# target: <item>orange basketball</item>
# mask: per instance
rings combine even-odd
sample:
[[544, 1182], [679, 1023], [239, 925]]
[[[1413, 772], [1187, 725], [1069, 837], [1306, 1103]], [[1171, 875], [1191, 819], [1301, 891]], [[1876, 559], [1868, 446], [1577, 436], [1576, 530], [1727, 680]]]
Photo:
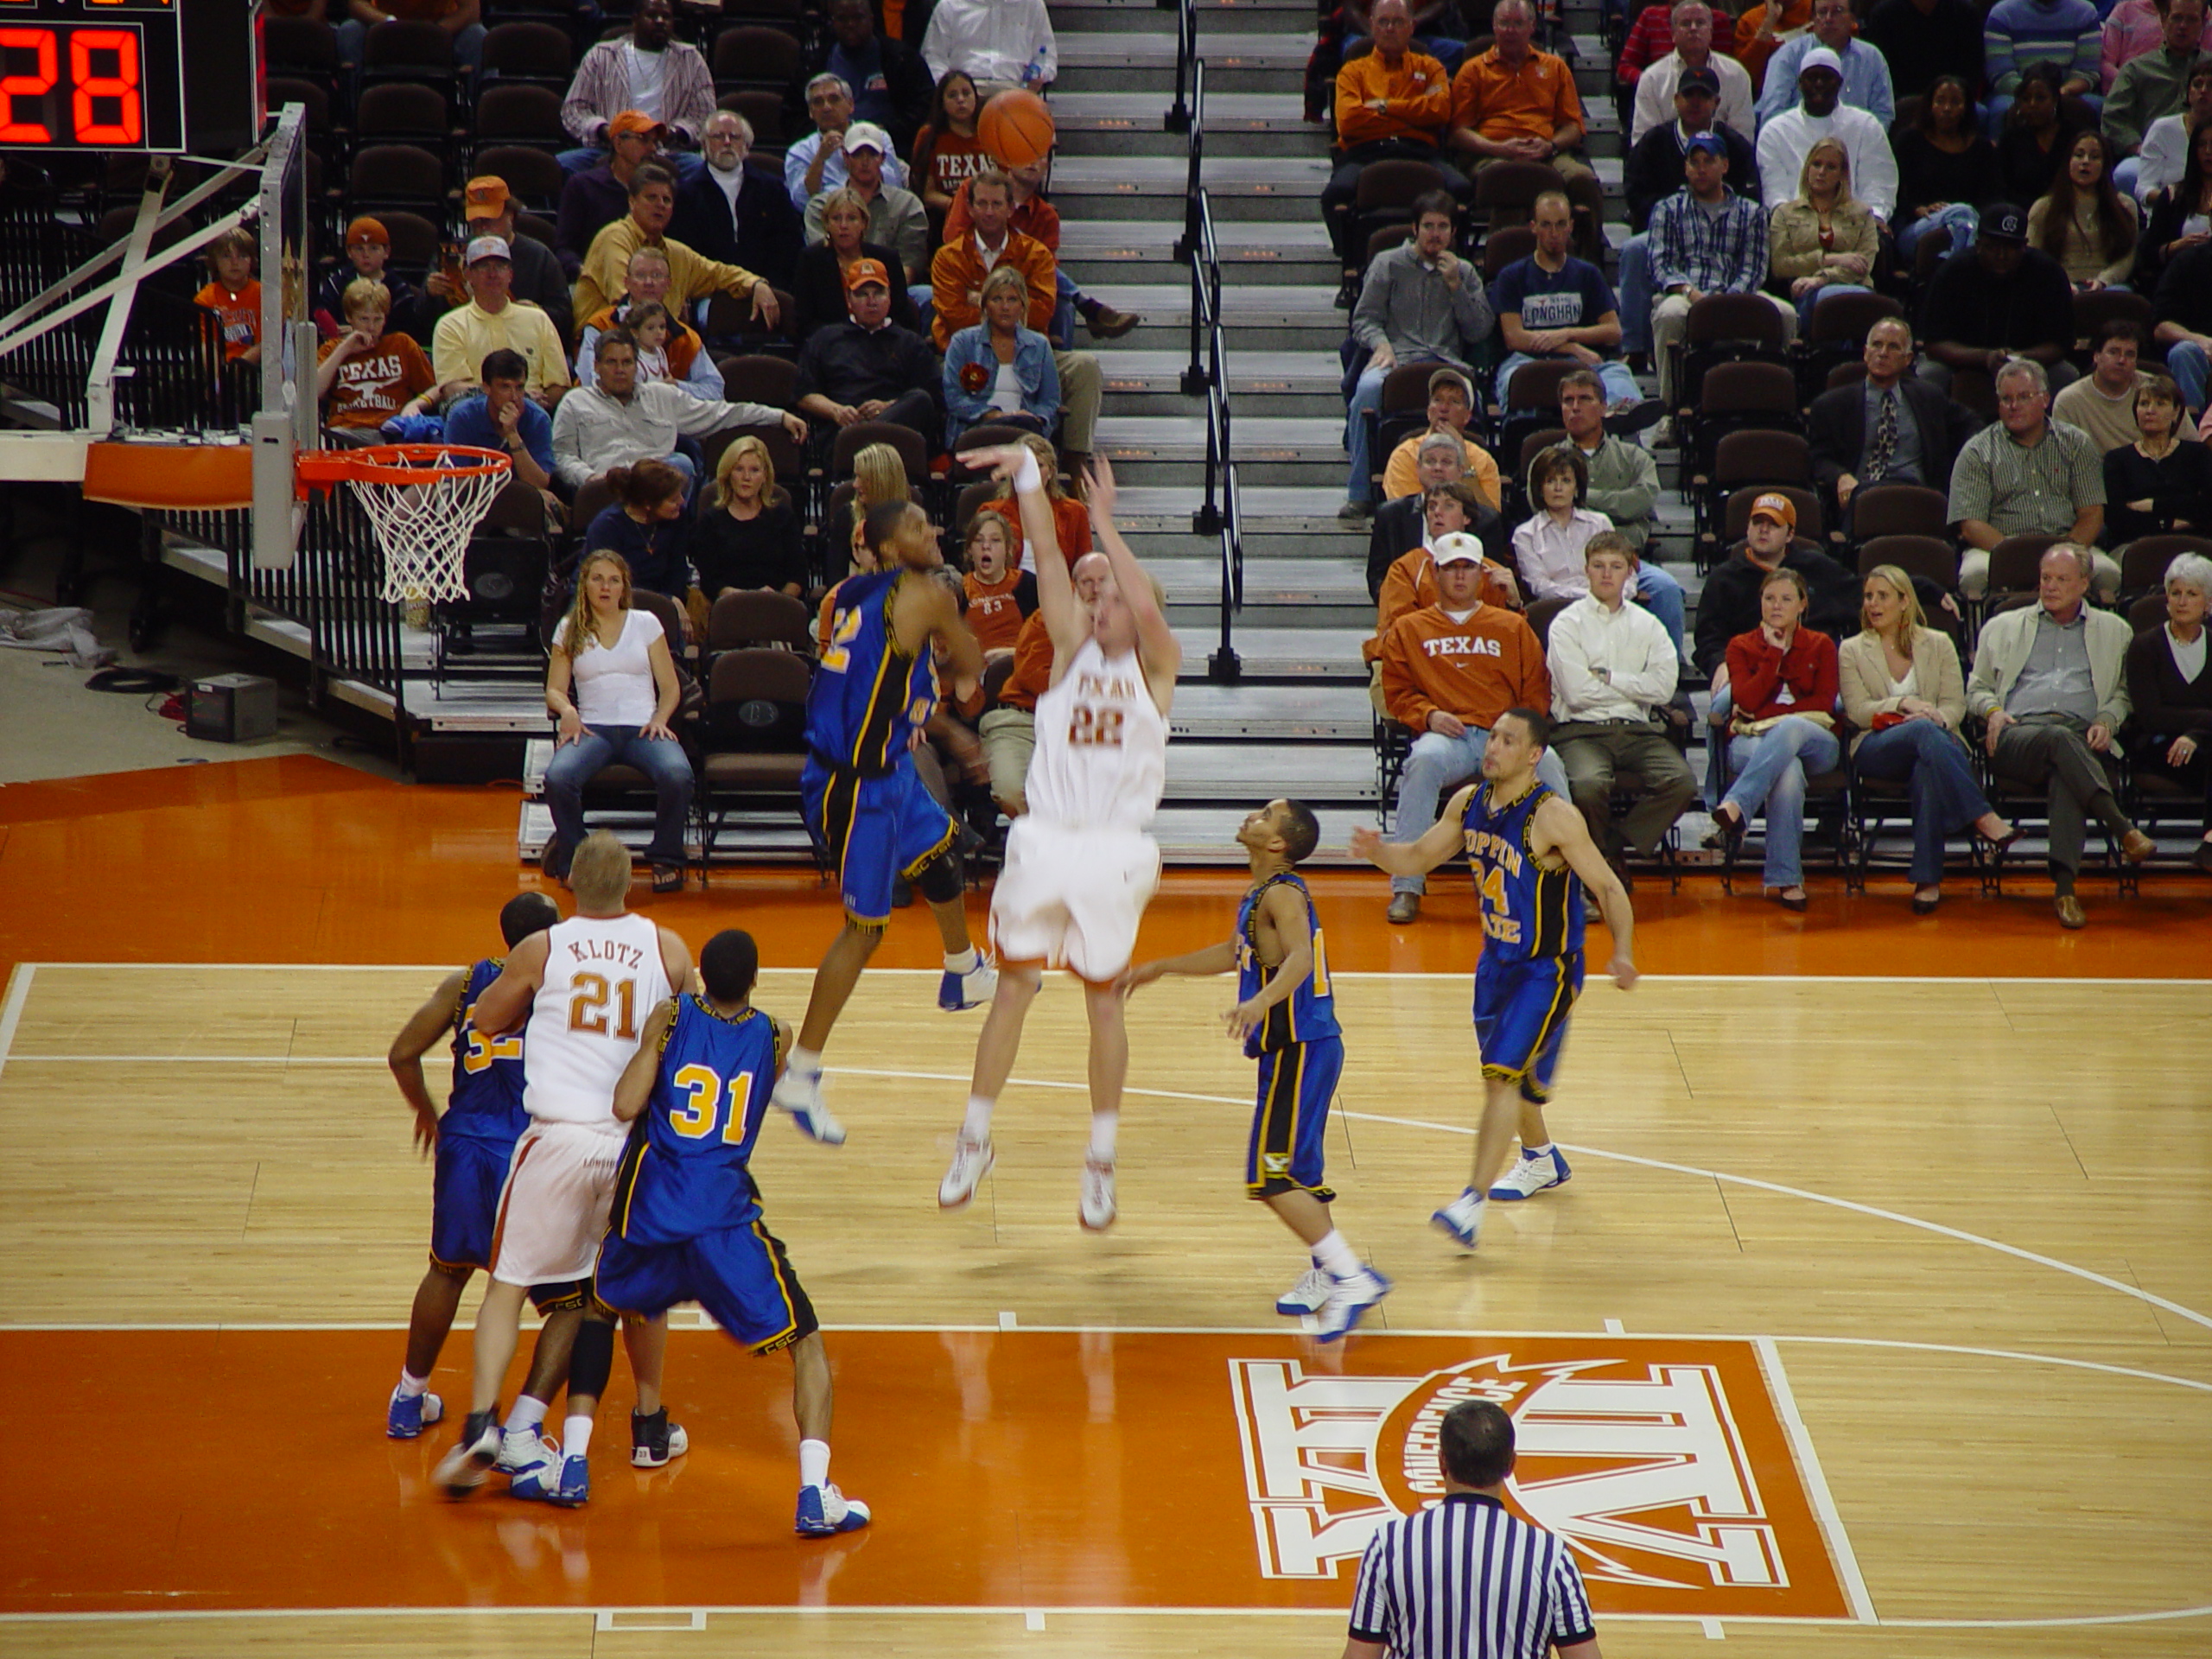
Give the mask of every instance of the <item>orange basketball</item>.
[[1005, 168], [1020, 168], [1042, 160], [1052, 151], [1057, 133], [1054, 121], [1044, 99], [1027, 90], [1012, 89], [998, 92], [986, 104], [978, 120], [977, 135], [982, 149]]

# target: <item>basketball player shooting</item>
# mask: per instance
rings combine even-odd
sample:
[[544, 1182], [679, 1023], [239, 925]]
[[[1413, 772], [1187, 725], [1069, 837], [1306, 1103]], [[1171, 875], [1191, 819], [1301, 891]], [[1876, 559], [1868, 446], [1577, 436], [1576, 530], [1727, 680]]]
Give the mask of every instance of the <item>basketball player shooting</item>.
[[1089, 491], [1096, 531], [1112, 573], [1088, 604], [1078, 595], [1060, 550], [1036, 459], [1025, 446], [973, 452], [969, 461], [1013, 482], [1054, 655], [1050, 683], [1036, 702], [1036, 745], [1024, 785], [1029, 810], [1012, 823], [991, 908], [991, 939], [1001, 965], [997, 986], [978, 1044], [969, 1099], [938, 1200], [946, 1210], [965, 1207], [995, 1160], [988, 1132], [995, 1101], [1013, 1070], [1025, 1020], [1046, 966], [1069, 969], [1082, 978], [1090, 1029], [1090, 1137], [1079, 1191], [1078, 1219], [1086, 1230], [1103, 1231], [1116, 1219], [1116, 1139], [1128, 1054], [1119, 979], [1131, 962], [1141, 915], [1160, 880], [1160, 852], [1147, 830], [1164, 791], [1166, 722], [1181, 656], [1154, 583], [1111, 522], [1116, 493], [1110, 466], [1095, 459]]

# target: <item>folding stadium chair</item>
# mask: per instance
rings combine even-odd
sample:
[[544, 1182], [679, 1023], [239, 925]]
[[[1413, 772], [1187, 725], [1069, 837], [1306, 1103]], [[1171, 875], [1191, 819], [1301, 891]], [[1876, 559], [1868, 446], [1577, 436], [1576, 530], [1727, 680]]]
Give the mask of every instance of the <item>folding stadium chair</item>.
[[1906, 483], [1886, 482], [1866, 486], [1853, 493], [1849, 508], [1850, 536], [1859, 543], [1880, 537], [1902, 535], [1930, 537], [1947, 537], [1949, 527], [1948, 496], [1942, 490]]
[[2123, 602], [2163, 590], [2165, 569], [2173, 559], [2186, 552], [2212, 556], [2212, 539], [2186, 533], [2169, 533], [2140, 537], [2126, 546], [2120, 557], [2121, 578], [2120, 597]]
[[[1713, 447], [1712, 468], [1692, 478], [1700, 569], [1709, 568], [1718, 554], [1718, 539], [1713, 527], [1730, 496], [1738, 489], [1790, 486], [1810, 489], [1814, 482], [1810, 450], [1804, 437], [1794, 431], [1738, 429], [1726, 432]], [[1728, 365], [1714, 374], [1728, 373], [1730, 367], [1764, 365]]]

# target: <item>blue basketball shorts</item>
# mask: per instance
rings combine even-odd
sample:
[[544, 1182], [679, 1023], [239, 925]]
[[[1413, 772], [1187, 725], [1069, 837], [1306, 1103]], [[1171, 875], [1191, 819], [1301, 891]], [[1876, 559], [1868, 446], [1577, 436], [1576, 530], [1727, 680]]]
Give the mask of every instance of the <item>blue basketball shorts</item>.
[[953, 845], [957, 830], [950, 816], [928, 791], [910, 763], [880, 779], [830, 768], [810, 756], [802, 774], [802, 803], [807, 826], [837, 870], [844, 909], [854, 922], [879, 926], [889, 920], [895, 878], [912, 875]]
[[1260, 1199], [1292, 1190], [1306, 1191], [1325, 1204], [1336, 1195], [1322, 1183], [1328, 1114], [1344, 1068], [1342, 1038], [1328, 1037], [1260, 1054], [1256, 1105], [1248, 1153], [1245, 1179], [1249, 1196]]
[[1473, 1022], [1482, 1057], [1484, 1077], [1517, 1083], [1523, 1098], [1539, 1105], [1549, 1098], [1573, 1006], [1583, 985], [1584, 964], [1580, 952], [1563, 957], [1548, 957], [1493, 963], [1487, 955], [1478, 963], [1474, 982]]
[[448, 1269], [490, 1268], [500, 1196], [512, 1158], [513, 1141], [442, 1134], [436, 1146], [434, 1167], [432, 1237], [429, 1253], [433, 1263]]
[[820, 1328], [810, 1302], [787, 1259], [785, 1245], [758, 1222], [704, 1233], [681, 1243], [658, 1245], [637, 1244], [610, 1232], [601, 1247], [593, 1290], [597, 1300], [619, 1312], [653, 1317], [681, 1301], [696, 1301], [733, 1338], [760, 1354], [795, 1344]]

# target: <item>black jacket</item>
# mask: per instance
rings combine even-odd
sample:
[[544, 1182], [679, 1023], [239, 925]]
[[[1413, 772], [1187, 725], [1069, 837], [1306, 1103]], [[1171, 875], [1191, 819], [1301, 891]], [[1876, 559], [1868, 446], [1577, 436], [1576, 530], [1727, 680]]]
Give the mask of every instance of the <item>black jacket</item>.
[[891, 402], [912, 391], [924, 391], [942, 408], [942, 372], [930, 342], [912, 329], [890, 323], [871, 334], [849, 321], [821, 327], [810, 334], [800, 351], [791, 396], [794, 406], [809, 394], [820, 393], [836, 402], [855, 404], [875, 399]]
[[705, 168], [680, 184], [667, 234], [707, 258], [738, 265], [767, 279], [773, 287], [791, 289], [804, 244], [803, 223], [785, 188], [780, 173], [747, 162], [734, 216], [728, 196]]
[[[1631, 149], [1624, 165], [1624, 187], [1631, 231], [1642, 234], [1656, 204], [1682, 189], [1686, 177], [1685, 156], [1675, 122], [1671, 121], [1646, 133]], [[1731, 190], [1756, 202], [1761, 200], [1760, 176], [1752, 144], [1742, 135], [1723, 123], [1713, 128], [1726, 141], [1730, 158], [1726, 180]]]
[[[1722, 662], [1730, 639], [1760, 626], [1759, 594], [1765, 573], [1750, 562], [1740, 542], [1710, 573], [1699, 596], [1693, 656], [1699, 672], [1709, 677]], [[1803, 624], [1839, 640], [1859, 631], [1860, 586], [1859, 578], [1804, 538], [1795, 539], [1783, 558], [1783, 567], [1799, 572], [1812, 595]]]
[[2020, 264], [2012, 276], [2000, 282], [1982, 267], [1976, 250], [1971, 245], [1946, 257], [1938, 267], [1922, 305], [1919, 334], [1923, 340], [1984, 349], [2024, 350], [2074, 339], [2072, 288], [2063, 268], [2052, 256], [2031, 246], [2023, 250]]
[[[1806, 430], [1816, 477], [1823, 490], [1833, 496], [1840, 474], [1857, 472], [1865, 445], [1865, 385], [1857, 382], [1822, 393], [1810, 406]], [[1897, 389], [1918, 428], [1924, 454], [1924, 485], [1946, 493], [1960, 446], [1971, 435], [1975, 423], [1968, 410], [1910, 373], [1901, 379]]]

